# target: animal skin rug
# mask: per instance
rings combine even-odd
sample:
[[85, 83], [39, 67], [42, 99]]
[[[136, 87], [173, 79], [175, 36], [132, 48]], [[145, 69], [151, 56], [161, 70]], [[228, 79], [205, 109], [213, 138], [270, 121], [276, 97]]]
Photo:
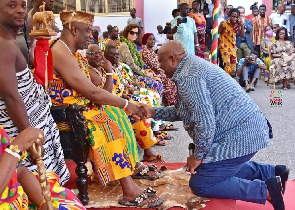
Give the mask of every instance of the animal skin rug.
[[[204, 203], [210, 200], [196, 196], [190, 189], [188, 185], [190, 176], [186, 171], [184, 167], [177, 170], [170, 170], [163, 166], [160, 169], [165, 176], [163, 178], [159, 179], [153, 181], [144, 179], [134, 179], [135, 182], [143, 189], [150, 187], [157, 191], [158, 196], [164, 199], [164, 203], [157, 209], [164, 210], [168, 209], [174, 206], [181, 207], [191, 210], [203, 209], [206, 205]], [[94, 181], [93, 184], [89, 186], [88, 190], [89, 198], [89, 204], [85, 207], [89, 208], [93, 208], [124, 207], [117, 203], [119, 199], [122, 198], [122, 190], [119, 182], [114, 182], [105, 187], [100, 186]], [[91, 172], [87, 175], [91, 176]], [[88, 169], [91, 170], [89, 166]]]

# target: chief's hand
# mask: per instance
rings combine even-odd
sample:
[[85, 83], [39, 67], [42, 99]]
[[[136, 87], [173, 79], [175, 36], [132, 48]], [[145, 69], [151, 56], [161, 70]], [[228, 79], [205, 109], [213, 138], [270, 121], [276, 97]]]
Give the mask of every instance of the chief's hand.
[[133, 103], [129, 102], [128, 107], [127, 105], [127, 109], [131, 114], [135, 121], [136, 119], [137, 121], [143, 119], [147, 117], [147, 113], [146, 113], [145, 109], [140, 106], [136, 105]]
[[112, 66], [111, 62], [108, 60], [104, 58], [102, 65], [102, 66], [106, 72], [107, 73], [113, 73]]
[[146, 118], [154, 118], [155, 114], [155, 113], [154, 109], [145, 104], [141, 103], [139, 106], [143, 108], [145, 110], [146, 114]]
[[199, 166], [202, 162], [202, 159], [197, 159], [193, 156], [195, 155], [192, 155], [188, 157], [187, 160], [187, 168], [186, 170], [192, 174], [195, 174], [198, 173], [194, 170], [199, 167]]
[[44, 135], [43, 131], [37, 128], [29, 127], [19, 133], [17, 137], [13, 140], [12, 145], [18, 145], [19, 150], [23, 151], [28, 149], [33, 145], [31, 144], [36, 143], [40, 145], [43, 145], [44, 141]]

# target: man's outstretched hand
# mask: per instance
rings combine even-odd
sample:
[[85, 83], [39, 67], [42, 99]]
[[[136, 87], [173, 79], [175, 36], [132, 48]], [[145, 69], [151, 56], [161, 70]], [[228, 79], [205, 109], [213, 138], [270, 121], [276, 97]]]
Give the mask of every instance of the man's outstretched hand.
[[154, 109], [145, 104], [141, 103], [139, 106], [145, 110], [146, 114], [146, 118], [154, 118], [155, 117], [155, 113]]
[[154, 118], [155, 114], [155, 112], [153, 108], [151, 108], [147, 105], [142, 103], [138, 105], [137, 105], [133, 103], [129, 102], [127, 109], [131, 114], [134, 120], [138, 121], [144, 119], [150, 118]]
[[133, 119], [137, 121], [147, 118], [147, 114], [145, 110], [145, 109], [140, 106], [130, 102], [129, 103], [127, 107], [127, 109], [131, 114]]

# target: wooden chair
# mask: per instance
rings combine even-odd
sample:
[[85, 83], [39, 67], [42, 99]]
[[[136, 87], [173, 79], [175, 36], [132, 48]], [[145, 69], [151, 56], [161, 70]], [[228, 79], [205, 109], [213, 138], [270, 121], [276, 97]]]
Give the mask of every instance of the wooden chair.
[[87, 134], [85, 119], [82, 113], [84, 109], [82, 106], [74, 105], [67, 105], [65, 106], [51, 107], [51, 113], [55, 121], [56, 122], [60, 122], [67, 121], [71, 127], [71, 131], [60, 131], [60, 139], [64, 152], [65, 158], [73, 159], [73, 160], [77, 165], [75, 172], [76, 172], [77, 176], [76, 184], [79, 192], [78, 196], [83, 205], [87, 205], [89, 200], [88, 193], [88, 186], [87, 169], [85, 165], [89, 154], [89, 145], [86, 140]]

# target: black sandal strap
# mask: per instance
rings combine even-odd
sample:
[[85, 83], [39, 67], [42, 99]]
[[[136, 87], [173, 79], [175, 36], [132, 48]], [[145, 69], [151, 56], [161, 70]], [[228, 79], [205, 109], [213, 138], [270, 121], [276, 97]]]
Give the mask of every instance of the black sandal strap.
[[138, 206], [141, 206], [141, 204], [144, 200], [148, 198], [148, 196], [145, 192], [143, 193], [142, 194], [135, 198], [134, 202], [138, 204]]
[[149, 194], [156, 194], [157, 192], [157, 191], [152, 189], [151, 187], [147, 187], [144, 191], [144, 193]]
[[149, 167], [147, 166], [143, 168], [139, 173], [140, 175], [144, 175], [149, 171]]

